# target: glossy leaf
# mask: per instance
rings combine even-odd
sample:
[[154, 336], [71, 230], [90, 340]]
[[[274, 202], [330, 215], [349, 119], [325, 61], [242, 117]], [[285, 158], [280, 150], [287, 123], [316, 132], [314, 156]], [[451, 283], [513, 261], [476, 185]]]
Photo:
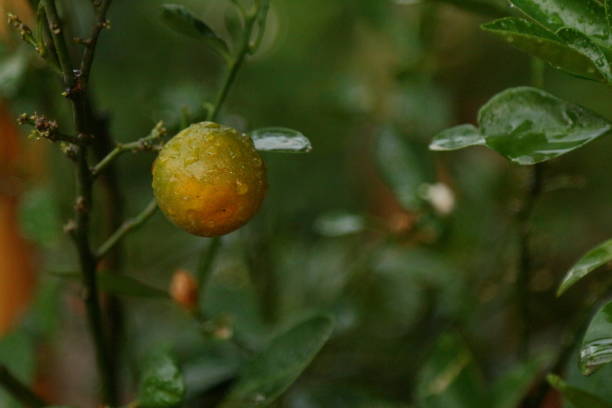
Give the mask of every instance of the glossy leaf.
[[569, 271], [560, 285], [558, 290], [557, 295], [560, 296], [578, 281], [583, 278], [591, 272], [611, 261], [612, 261], [612, 238], [586, 253]]
[[519, 9], [525, 14], [555, 33], [563, 27], [568, 27], [576, 30], [593, 38], [610, 44], [608, 37], [608, 29], [603, 6], [596, 0], [511, 0], [511, 3]]
[[483, 29], [503, 38], [512, 46], [520, 50], [542, 59], [557, 68], [562, 69], [572, 74], [599, 81], [607, 81], [592, 60], [582, 52], [573, 48], [556, 35], [546, 30], [539, 25], [521, 18], [507, 17], [482, 25]]
[[161, 353], [150, 357], [146, 364], [142, 374], [138, 394], [139, 407], [146, 408], [166, 408], [177, 407], [181, 405], [184, 399], [185, 389], [181, 371], [174, 359], [167, 354]]
[[575, 408], [612, 408], [612, 404], [600, 399], [600, 398], [587, 392], [569, 385], [556, 375], [549, 375], [547, 378], [551, 386], [560, 391], [564, 398], [568, 400]]
[[481, 133], [474, 125], [468, 124], [464, 124], [444, 130], [436, 135], [429, 146], [430, 149], [436, 151], [448, 151], [460, 149], [471, 146], [481, 145], [485, 145], [485, 140]]
[[312, 145], [308, 138], [298, 131], [286, 128], [278, 127], [268, 127], [255, 130], [249, 133], [257, 150], [262, 151], [290, 153], [307, 153], [312, 151]]
[[423, 161], [427, 156], [420, 151], [419, 146], [403, 139], [399, 134], [392, 129], [384, 129], [378, 136], [376, 148], [376, 156], [378, 167], [384, 180], [393, 191], [399, 201], [405, 209], [412, 210], [418, 209], [422, 204], [424, 199], [421, 194], [422, 187], [432, 180]]
[[306, 320], [273, 339], [267, 348], [256, 356], [243, 370], [238, 381], [220, 408], [237, 408], [260, 407], [268, 406], [277, 398], [300, 376], [329, 338], [333, 329], [333, 323], [331, 318], [324, 316], [319, 316]]
[[549, 160], [570, 152], [609, 132], [612, 126], [605, 120], [582, 107], [564, 101], [546, 92], [535, 88], [521, 87], [506, 90], [493, 97], [479, 112], [480, 131], [484, 134], [487, 146], [500, 153], [519, 165], [530, 165]]
[[416, 391], [417, 401], [417, 406], [425, 408], [490, 408], [489, 399], [481, 379], [481, 374], [474, 362], [473, 357], [462, 338], [454, 334], [443, 334], [435, 345], [418, 378]]
[[167, 292], [156, 288], [128, 276], [119, 274], [115, 274], [108, 272], [100, 272], [97, 274], [99, 284], [101, 290], [117, 295], [150, 298], [168, 298], [169, 296]]
[[213, 50], [222, 56], [227, 57], [229, 54], [229, 49], [224, 40], [220, 37], [204, 22], [191, 13], [188, 9], [181, 5], [173, 4], [162, 5], [162, 17], [166, 24], [175, 31], [186, 36], [196, 39], [204, 40]]
[[496, 95], [480, 109], [478, 120], [480, 127], [480, 133], [484, 136], [486, 146], [496, 151], [512, 161], [521, 165], [531, 165], [558, 157], [581, 147], [591, 141], [608, 133], [612, 127], [606, 120], [582, 107], [564, 101], [542, 90], [529, 87], [519, 87], [506, 90]]
[[595, 43], [588, 37], [575, 29], [569, 28], [562, 28], [556, 34], [570, 47], [589, 59], [597, 69], [606, 82], [612, 82], [612, 73], [609, 62], [606, 56], [596, 43]]
[[586, 331], [580, 353], [580, 363], [581, 369], [584, 375], [590, 375], [603, 365], [608, 364], [612, 361], [612, 302], [609, 302], [600, 309], [595, 315]]

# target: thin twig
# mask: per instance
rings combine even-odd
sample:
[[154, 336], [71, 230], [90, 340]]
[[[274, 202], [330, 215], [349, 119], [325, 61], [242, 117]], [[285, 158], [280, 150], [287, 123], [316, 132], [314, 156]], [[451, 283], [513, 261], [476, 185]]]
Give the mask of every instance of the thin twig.
[[155, 213], [157, 206], [155, 199], [152, 199], [144, 209], [143, 211], [134, 217], [125, 221], [99, 248], [96, 252], [96, 257], [98, 260], [102, 258], [123, 238], [130, 232], [144, 223]]
[[36, 394], [27, 386], [24, 384], [10, 372], [6, 366], [0, 364], [0, 384], [16, 399], [26, 406], [33, 408], [41, 408], [48, 405]]
[[162, 147], [157, 142], [166, 132], [162, 121], [160, 121], [147, 136], [140, 139], [134, 142], [123, 144], [117, 144], [113, 150], [109, 153], [97, 164], [92, 168], [92, 175], [96, 177], [119, 156], [124, 153], [129, 151], [134, 152], [152, 150], [158, 150]]
[[110, 27], [109, 23], [106, 19], [106, 15], [111, 3], [111, 0], [102, 0], [96, 11], [96, 21], [93, 27], [92, 32], [89, 38], [86, 42], [86, 47], [82, 59], [80, 67], [82, 82], [87, 83], [89, 78], [99, 37], [102, 30]]

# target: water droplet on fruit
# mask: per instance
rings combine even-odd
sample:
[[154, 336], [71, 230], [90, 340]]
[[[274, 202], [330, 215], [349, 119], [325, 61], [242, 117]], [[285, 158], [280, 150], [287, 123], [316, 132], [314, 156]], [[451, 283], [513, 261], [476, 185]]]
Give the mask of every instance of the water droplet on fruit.
[[249, 190], [249, 189], [248, 185], [240, 180], [236, 180], [236, 191], [237, 191], [239, 195], [243, 195], [247, 193]]

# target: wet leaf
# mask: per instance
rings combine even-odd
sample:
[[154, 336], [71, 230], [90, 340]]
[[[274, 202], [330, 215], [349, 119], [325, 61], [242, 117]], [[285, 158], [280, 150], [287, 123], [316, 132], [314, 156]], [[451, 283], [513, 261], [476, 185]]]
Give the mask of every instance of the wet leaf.
[[429, 146], [430, 149], [436, 151], [448, 151], [460, 149], [470, 146], [483, 145], [485, 144], [485, 139], [474, 125], [468, 124], [457, 126], [444, 130], [436, 135]]
[[606, 120], [582, 107], [564, 101], [542, 90], [529, 87], [519, 87], [505, 90], [495, 96], [480, 109], [478, 120], [481, 133], [484, 137], [486, 146], [496, 151], [517, 164], [530, 165], [553, 159], [583, 146], [589, 142], [609, 133], [612, 127]]
[[612, 362], [612, 302], [609, 302], [600, 309], [592, 319], [584, 337], [580, 353], [580, 362], [581, 370], [585, 376], [593, 373], [602, 366]]
[[602, 400], [598, 397], [587, 392], [569, 385], [556, 375], [549, 375], [547, 378], [552, 387], [560, 391], [564, 398], [570, 402], [575, 408], [612, 408], [612, 404], [609, 403]]
[[580, 32], [571, 28], [562, 28], [556, 34], [570, 47], [586, 57], [590, 60], [607, 83], [612, 82], [612, 72], [607, 57], [599, 47], [591, 39]]
[[188, 9], [181, 5], [175, 4], [166, 4], [161, 6], [162, 10], [162, 17], [166, 24], [175, 31], [186, 36], [196, 39], [202, 40], [208, 44], [214, 51], [224, 57], [229, 56], [229, 48], [223, 39], [219, 36], [204, 22], [191, 13]]
[[312, 146], [310, 141], [301, 132], [287, 128], [277, 127], [269, 127], [255, 130], [249, 133], [253, 141], [256, 149], [260, 151], [278, 152], [285, 153], [307, 153], [312, 151]]
[[551, 31], [556, 32], [564, 27], [569, 27], [610, 46], [612, 44], [608, 37], [608, 28], [603, 6], [595, 0], [511, 0], [511, 3], [525, 14]]
[[557, 296], [561, 295], [577, 282], [593, 271], [611, 261], [612, 261], [612, 238], [586, 253], [569, 271], [560, 285], [557, 292]]
[[[598, 68], [589, 56], [584, 54], [580, 49], [576, 49], [554, 34], [536, 24], [521, 18], [507, 17], [482, 25], [483, 30], [490, 32], [503, 38], [512, 46], [520, 50], [542, 59], [556, 68], [564, 70], [571, 74], [599, 81], [607, 82], [606, 76], [601, 74]], [[570, 40], [574, 39], [575, 43], [580, 43], [576, 38], [589, 39], [583, 36], [579, 37], [573, 30]], [[564, 29], [565, 36], [570, 37], [568, 29]]]
[[255, 357], [243, 370], [238, 381], [220, 408], [267, 407], [277, 398], [300, 376], [329, 338], [333, 329], [333, 320], [326, 316], [318, 316], [309, 319], [295, 326], [286, 332], [274, 338], [266, 349]]
[[163, 353], [159, 353], [151, 356], [146, 363], [141, 378], [138, 395], [139, 407], [146, 408], [164, 408], [177, 407], [182, 404], [185, 392], [185, 387], [181, 371], [173, 358], [167, 354]]
[[570, 152], [609, 132], [611, 127], [607, 121], [580, 106], [569, 103], [539, 89], [526, 87], [507, 89], [494, 97], [479, 111], [480, 130], [485, 135], [486, 145], [520, 165], [530, 165], [549, 160]]

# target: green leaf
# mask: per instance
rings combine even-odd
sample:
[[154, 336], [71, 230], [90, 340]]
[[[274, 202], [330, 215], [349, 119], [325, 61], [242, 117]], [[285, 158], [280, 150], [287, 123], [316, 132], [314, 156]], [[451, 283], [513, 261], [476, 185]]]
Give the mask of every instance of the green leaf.
[[602, 400], [598, 397], [580, 389], [570, 386], [557, 376], [552, 374], [547, 376], [547, 379], [551, 386], [560, 391], [564, 398], [568, 400], [575, 408], [612, 408], [612, 404], [609, 403]]
[[609, 46], [611, 44], [608, 37], [608, 28], [603, 6], [595, 0], [511, 0], [511, 3], [519, 9], [525, 14], [551, 31], [555, 32], [564, 27], [570, 27], [588, 36], [598, 40], [604, 42]]
[[612, 261], [612, 238], [594, 248], [585, 254], [568, 272], [561, 283], [557, 292], [557, 296], [560, 296], [578, 281], [583, 278], [591, 272], [611, 261]]
[[427, 408], [489, 408], [488, 399], [480, 373], [467, 346], [461, 337], [452, 333], [442, 335], [435, 344], [431, 353], [419, 374], [416, 387], [417, 406]]
[[150, 286], [126, 275], [110, 273], [111, 272], [98, 272], [98, 282], [101, 290], [117, 295], [150, 298], [168, 298], [169, 296], [166, 291]]
[[226, 58], [229, 56], [229, 49], [224, 40], [220, 37], [204, 22], [191, 13], [188, 9], [181, 5], [173, 4], [166, 4], [161, 6], [162, 10], [162, 17], [166, 24], [175, 31], [186, 36], [196, 39], [204, 40], [212, 49], [220, 55]]
[[602, 50], [591, 39], [575, 29], [569, 28], [562, 28], [556, 34], [570, 47], [586, 57], [590, 60], [607, 83], [612, 82], [612, 73], [608, 59]]
[[427, 153], [419, 151], [419, 146], [401, 138], [399, 134], [392, 129], [388, 128], [379, 133], [376, 148], [376, 156], [378, 167], [384, 180], [393, 191], [403, 207], [409, 210], [415, 210], [421, 207], [424, 200], [421, 193], [422, 187], [431, 181], [431, 169], [427, 169], [428, 163], [423, 162], [428, 158]]
[[464, 124], [444, 130], [436, 135], [433, 139], [429, 147], [431, 150], [438, 151], [448, 151], [460, 149], [470, 146], [483, 145], [485, 144], [485, 139], [476, 127], [470, 124]]
[[254, 143], [256, 149], [260, 151], [264, 151], [290, 153], [309, 153], [312, 149], [311, 141], [300, 132], [291, 129], [279, 127], [268, 127], [255, 130], [249, 133]]
[[542, 90], [529, 87], [518, 87], [505, 90], [495, 96], [480, 109], [478, 117], [480, 132], [484, 137], [486, 146], [496, 151], [517, 164], [530, 165], [553, 159], [583, 146], [589, 142], [609, 133], [612, 127], [606, 120], [582, 107], [564, 101]]
[[181, 371], [173, 358], [167, 354], [163, 353], [159, 353], [150, 357], [145, 366], [141, 379], [138, 393], [139, 407], [146, 408], [164, 408], [177, 407], [181, 405], [183, 401], [185, 392], [185, 387]]
[[501, 37], [514, 47], [544, 60], [556, 68], [564, 70], [571, 74], [599, 81], [607, 82], [606, 77], [601, 75], [599, 69], [590, 58], [581, 51], [565, 43], [562, 39], [538, 25], [522, 18], [507, 17], [482, 25], [482, 29]]
[[607, 302], [595, 315], [591, 321], [584, 337], [580, 353], [580, 362], [581, 370], [584, 375], [590, 375], [602, 366], [612, 362], [612, 302]]
[[525, 87], [519, 87], [506, 90], [493, 97], [479, 112], [480, 131], [485, 135], [486, 145], [520, 165], [530, 165], [549, 160], [570, 152], [609, 132], [611, 127], [607, 121], [580, 106], [568, 103], [540, 89]]
[[289, 330], [273, 339], [267, 348], [246, 365], [237, 383], [221, 406], [221, 408], [237, 408], [260, 407], [268, 406], [286, 390], [303, 372], [330, 337], [334, 325], [332, 319], [326, 316], [318, 316], [309, 319], [295, 326]]

